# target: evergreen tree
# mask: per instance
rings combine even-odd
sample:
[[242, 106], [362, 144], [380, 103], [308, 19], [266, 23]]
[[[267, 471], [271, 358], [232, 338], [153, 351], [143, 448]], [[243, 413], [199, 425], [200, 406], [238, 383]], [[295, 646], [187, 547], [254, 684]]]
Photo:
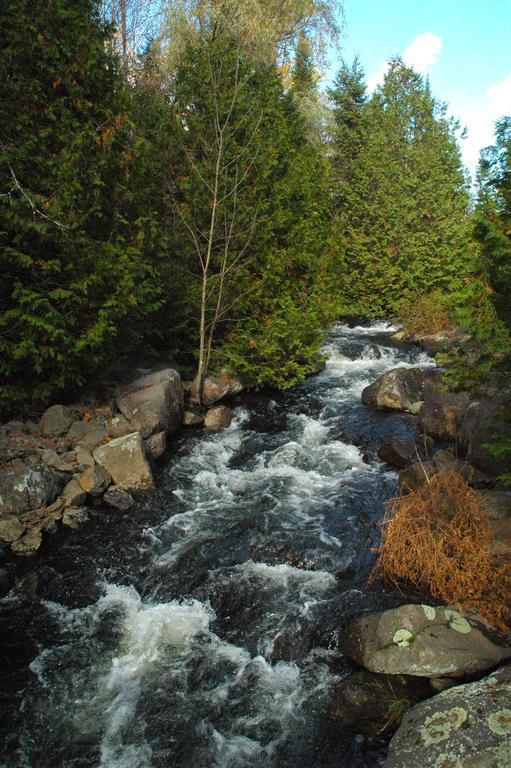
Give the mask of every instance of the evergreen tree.
[[130, 123], [114, 60], [106, 50], [107, 30], [100, 22], [96, 5], [89, 0], [49, 0], [35, 5], [27, 0], [6, 0], [0, 7], [1, 46], [0, 51], [0, 255], [2, 274], [0, 293], [0, 402], [7, 407], [27, 399], [37, 405], [47, 402], [49, 397], [68, 388], [76, 388], [110, 355], [120, 328], [132, 344], [141, 316], [156, 304], [149, 269], [143, 262], [126, 215], [131, 157], [129, 146]]

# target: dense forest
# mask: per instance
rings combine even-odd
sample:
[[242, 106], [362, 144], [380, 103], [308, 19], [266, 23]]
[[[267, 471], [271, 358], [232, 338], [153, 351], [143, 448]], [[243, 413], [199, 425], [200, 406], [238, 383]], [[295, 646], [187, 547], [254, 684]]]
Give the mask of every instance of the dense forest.
[[58, 396], [68, 398], [133, 361], [171, 359], [196, 383], [198, 398], [204, 372], [238, 372], [253, 386], [289, 387], [317, 369], [324, 329], [337, 317], [375, 318], [389, 315], [433, 328], [446, 321], [461, 324], [488, 349], [487, 366], [507, 351], [511, 314], [511, 118], [503, 118], [496, 127], [496, 144], [482, 152], [475, 194], [462, 164], [458, 143], [459, 127], [431, 92], [428, 81], [399, 59], [393, 60], [382, 85], [368, 94], [362, 64], [340, 61], [337, 76], [328, 90], [321, 86], [322, 55], [337, 33], [337, 4], [331, 0], [294, 0], [290, 3], [193, 1], [156, 3], [47, 0], [43, 3], [7, 0], [1, 4], [0, 93], [0, 406], [4, 417], [28, 408], [37, 410]]

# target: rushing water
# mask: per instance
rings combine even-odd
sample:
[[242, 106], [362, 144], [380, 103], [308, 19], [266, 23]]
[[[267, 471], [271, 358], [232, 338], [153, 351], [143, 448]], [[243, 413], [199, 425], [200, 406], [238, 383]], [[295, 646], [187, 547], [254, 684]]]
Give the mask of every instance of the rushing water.
[[326, 714], [332, 687], [350, 674], [350, 668], [336, 648], [336, 628], [369, 605], [381, 605], [393, 598], [365, 586], [385, 500], [396, 490], [396, 476], [379, 462], [375, 452], [382, 438], [414, 429], [412, 418], [374, 413], [359, 402], [362, 389], [385, 370], [400, 365], [428, 365], [428, 359], [418, 351], [392, 345], [386, 325], [355, 329], [338, 325], [326, 348], [326, 370], [283, 396], [251, 395], [240, 399], [230, 428], [216, 436], [196, 432], [180, 437], [160, 474], [158, 498], [125, 515], [98, 508], [89, 524], [75, 533], [59, 533], [47, 544], [38, 561], [36, 571], [19, 575], [17, 587], [2, 603], [3, 678], [1, 730], [6, 735], [0, 764], [7, 768], [86, 768], [352, 768], [381, 765], [383, 743], [343, 732]]

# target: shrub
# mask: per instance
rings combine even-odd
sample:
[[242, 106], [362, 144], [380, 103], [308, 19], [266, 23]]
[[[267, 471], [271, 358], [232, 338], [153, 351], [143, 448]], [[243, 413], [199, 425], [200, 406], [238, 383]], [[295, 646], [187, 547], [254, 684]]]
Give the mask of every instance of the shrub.
[[426, 592], [447, 603], [475, 607], [483, 618], [503, 630], [508, 629], [511, 622], [511, 562], [499, 562], [492, 549], [492, 534], [486, 514], [480, 506], [477, 495], [459, 474], [451, 470], [432, 476], [421, 489], [388, 501], [387, 514], [383, 524], [383, 536], [378, 559], [370, 579], [380, 576], [395, 587], [407, 584]]
[[407, 296], [401, 303], [398, 310], [398, 315], [403, 327], [403, 331], [408, 335], [432, 334], [450, 330], [454, 328], [447, 306], [447, 298], [442, 292], [436, 291], [426, 295], [419, 295], [415, 294]]

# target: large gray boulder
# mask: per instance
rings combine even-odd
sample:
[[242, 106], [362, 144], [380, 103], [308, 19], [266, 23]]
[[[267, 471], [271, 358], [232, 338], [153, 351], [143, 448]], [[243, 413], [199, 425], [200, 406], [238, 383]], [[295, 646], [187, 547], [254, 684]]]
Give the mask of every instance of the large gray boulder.
[[145, 439], [156, 432], [164, 431], [168, 433], [174, 432], [180, 427], [183, 409], [183, 389], [179, 373], [169, 368], [140, 377], [131, 383], [129, 387], [116, 398], [116, 405], [132, 426], [132, 430], [138, 430]]
[[0, 474], [0, 516], [15, 515], [33, 509], [46, 506], [56, 499], [63, 487], [66, 481], [64, 476], [41, 464], [29, 464], [17, 459], [5, 465]]
[[139, 432], [135, 432], [128, 435], [114, 439], [108, 443], [95, 449], [93, 453], [95, 461], [109, 473], [117, 489], [131, 493], [135, 493], [154, 489], [154, 482], [151, 470], [145, 454], [144, 442]]
[[427, 605], [404, 605], [397, 608], [362, 618], [352, 624], [341, 634], [340, 645], [342, 651], [360, 665], [373, 672], [388, 674], [401, 674], [425, 677], [458, 677], [490, 669], [511, 656], [511, 646], [498, 645], [486, 634], [483, 624], [474, 616], [460, 613], [454, 609]]
[[442, 372], [435, 368], [428, 369], [399, 367], [386, 372], [373, 383], [364, 389], [362, 393], [362, 402], [366, 405], [381, 409], [389, 409], [403, 411], [408, 411], [418, 401], [424, 400], [426, 382], [437, 383], [441, 380]]
[[459, 432], [464, 413], [470, 402], [469, 394], [463, 392], [455, 394], [440, 392], [432, 392], [428, 395], [419, 412], [419, 425], [422, 431], [436, 440], [445, 441], [455, 440]]
[[503, 418], [504, 414], [502, 409], [498, 404], [485, 400], [471, 402], [464, 412], [459, 431], [459, 446], [469, 462], [485, 473], [496, 476], [510, 471], [511, 463], [508, 457], [495, 458], [485, 445], [494, 441], [496, 435], [505, 435], [508, 426]]
[[511, 764], [511, 668], [508, 664], [480, 681], [451, 688], [415, 706], [405, 714], [401, 725], [391, 740], [385, 768], [471, 768], [509, 768]]
[[212, 376], [206, 376], [203, 383], [202, 398], [202, 403], [208, 407], [221, 400], [235, 395], [239, 393], [243, 390], [243, 385], [239, 379], [235, 377], [229, 378], [223, 378]]
[[46, 437], [56, 437], [65, 434], [73, 422], [73, 417], [69, 408], [63, 405], [56, 404], [46, 410], [40, 420], [39, 424], [41, 433]]

